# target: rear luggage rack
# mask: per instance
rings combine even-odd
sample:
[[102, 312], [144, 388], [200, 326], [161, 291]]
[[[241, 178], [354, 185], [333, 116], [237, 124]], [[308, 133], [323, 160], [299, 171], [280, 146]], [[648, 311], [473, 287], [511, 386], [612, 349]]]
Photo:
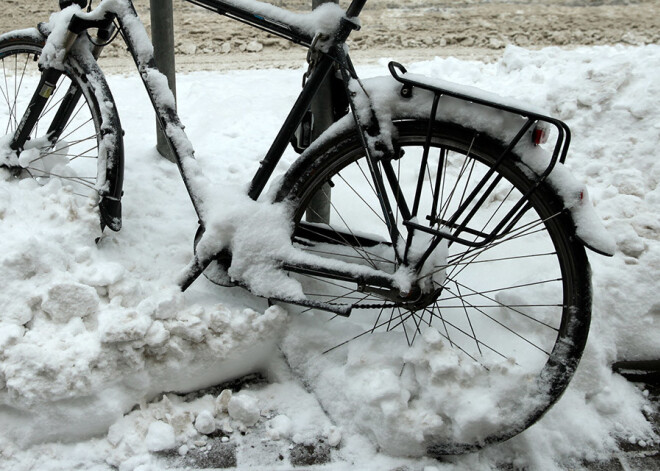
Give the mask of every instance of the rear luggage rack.
[[[508, 232], [530, 207], [529, 200], [536, 188], [545, 181], [558, 162], [563, 163], [566, 159], [571, 137], [569, 127], [561, 121], [538, 112], [486, 97], [467, 93], [463, 90], [453, 89], [425, 81], [422, 76], [406, 77], [407, 71], [404, 66], [396, 62], [389, 62], [388, 67], [394, 79], [403, 85], [399, 93], [405, 98], [412, 98], [416, 87], [434, 93], [429, 122], [433, 124], [442, 97], [447, 96], [513, 114], [524, 118], [524, 122], [511, 141], [504, 145], [505, 149], [490, 169], [457, 209], [448, 217], [431, 221], [431, 226], [438, 225], [438, 229], [422, 225], [412, 220], [404, 222], [406, 226], [437, 236], [437, 240], [444, 239], [471, 247], [482, 247], [507, 234]], [[476, 211], [493, 191], [502, 177], [497, 171], [502, 162], [511, 156], [512, 151], [527, 134], [533, 145], [538, 145], [546, 141], [549, 127], [554, 127], [558, 133], [552, 153], [546, 168], [541, 172], [537, 172], [536, 184], [519, 199], [510, 211], [501, 217], [493, 229], [486, 232], [468, 226]], [[430, 124], [427, 139], [430, 144], [432, 127]], [[472, 241], [466, 237], [472, 235]], [[472, 205], [472, 209], [467, 208]]]

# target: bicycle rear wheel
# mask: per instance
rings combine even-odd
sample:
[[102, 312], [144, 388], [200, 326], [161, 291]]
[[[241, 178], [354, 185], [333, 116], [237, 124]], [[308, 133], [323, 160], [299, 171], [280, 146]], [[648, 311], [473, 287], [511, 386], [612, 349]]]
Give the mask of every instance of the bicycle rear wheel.
[[[65, 65], [65, 69], [23, 148], [18, 155], [18, 164], [0, 166], [19, 178], [31, 178], [43, 185], [57, 179], [75, 195], [81, 205], [91, 201], [100, 207], [102, 227], [108, 226], [117, 231], [121, 225], [119, 199], [123, 175], [123, 157], [116, 157], [122, 153], [123, 145], [118, 133], [121, 129], [116, 111], [108, 87], [96, 66], [80, 62], [76, 57], [70, 57]], [[41, 77], [38, 62], [45, 40], [34, 34], [13, 33], [0, 37], [0, 146], [4, 152], [9, 150], [9, 145], [24, 115]], [[55, 140], [49, 137], [49, 132], [58, 121], [67, 119]], [[62, 114], [61, 109], [67, 105], [72, 107], [68, 113]], [[104, 102], [103, 113], [99, 102]]]
[[[591, 304], [590, 271], [584, 248], [574, 237], [574, 225], [559, 196], [545, 183], [539, 184], [518, 156], [509, 155], [500, 166], [495, 164], [505, 148], [497, 141], [453, 123], [434, 123], [430, 135], [428, 121], [403, 121], [396, 123], [395, 151], [386, 185], [399, 241], [393, 243], [370, 170], [355, 133], [349, 131], [331, 140], [319, 152], [302, 160], [284, 177], [277, 199], [292, 201], [295, 225], [294, 244], [310, 253], [405, 275], [406, 264], [434, 244], [434, 236], [403, 224], [418, 194], [416, 223], [456, 234], [458, 222], [451, 223], [453, 216], [491, 169], [495, 170], [467, 211], [473, 214], [461, 237], [477, 242], [502, 219], [503, 215], [532, 188], [528, 210], [494, 240], [475, 247], [446, 239], [435, 245], [422, 269], [412, 275], [413, 284], [421, 288], [412, 300], [398, 293], [316, 275], [296, 275], [308, 297], [321, 301], [354, 305], [350, 319], [335, 318], [322, 313], [301, 317], [300, 337], [309, 336], [320, 355], [311, 356], [305, 339], [289, 336], [283, 348], [291, 364], [313, 378], [324, 406], [332, 413], [345, 416], [348, 409], [358, 427], [391, 453], [404, 455], [426, 453], [433, 455], [464, 453], [512, 437], [537, 421], [565, 390], [579, 362], [588, 334]], [[309, 201], [331, 186], [329, 222], [304, 223], [306, 216], [316, 211]], [[429, 165], [420, 165], [426, 151]], [[386, 175], [385, 161], [377, 164]], [[390, 391], [381, 397], [373, 390]], [[350, 378], [339, 371], [351, 371]]]

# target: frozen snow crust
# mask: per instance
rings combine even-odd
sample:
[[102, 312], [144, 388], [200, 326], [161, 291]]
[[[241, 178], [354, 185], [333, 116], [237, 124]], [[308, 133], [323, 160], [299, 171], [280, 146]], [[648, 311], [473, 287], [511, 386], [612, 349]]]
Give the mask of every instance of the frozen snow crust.
[[[337, 470], [347, 461], [356, 469], [391, 469], [404, 463], [416, 469], [493, 469], [501, 461], [530, 469], [558, 469], [571, 463], [610, 456], [619, 439], [652, 445], [653, 435], [642, 413], [649, 406], [642, 393], [609, 370], [614, 359], [658, 358], [660, 253], [658, 216], [660, 171], [656, 150], [660, 144], [657, 76], [660, 71], [660, 46], [637, 48], [604, 47], [562, 51], [554, 48], [531, 52], [511, 47], [496, 64], [437, 59], [408, 68], [414, 72], [479, 87], [533, 103], [568, 122], [575, 135], [567, 166], [590, 186], [592, 202], [617, 242], [614, 258], [591, 257], [594, 274], [594, 316], [590, 340], [577, 375], [563, 398], [536, 426], [506, 443], [447, 464], [389, 458], [380, 454], [376, 439], [389, 454], [420, 453], [420, 447], [411, 425], [440, 426], [436, 419], [411, 406], [414, 382], [395, 369], [394, 351], [384, 352], [377, 336], [330, 355], [320, 356], [323, 340], [342, 325], [313, 316], [290, 315], [283, 341], [279, 341], [286, 319], [284, 312], [240, 291], [219, 289], [200, 280], [184, 296], [176, 292], [173, 277], [190, 258], [196, 219], [173, 167], [158, 159], [141, 129], [152, 129], [153, 117], [144, 98], [134, 93], [141, 86], [137, 78], [109, 77], [127, 132], [127, 169], [124, 230], [96, 244], [98, 218], [92, 207], [78, 207], [69, 191], [54, 182], [42, 188], [27, 179], [16, 183], [3, 173], [0, 182], [0, 280], [4, 289], [0, 293], [0, 469], [69, 469], [80, 463], [94, 463], [96, 468], [145, 469], [155, 458], [147, 452], [173, 447], [182, 454], [212, 428], [263, 430], [265, 439], [301, 441], [320, 435], [339, 445]], [[299, 70], [187, 75], [179, 79], [180, 110], [201, 165], [216, 185], [237, 186], [249, 179], [298, 87]], [[457, 358], [428, 336], [419, 346], [447, 352], [444, 363], [427, 368], [429, 381], [444, 394], [437, 401], [458, 400], [466, 422], [481, 409], [502, 414], [468, 374], [458, 377]], [[159, 396], [158, 392], [193, 390], [258, 368], [267, 368], [274, 382], [250, 398], [238, 397], [230, 411], [228, 393], [185, 402], [177, 395]], [[331, 416], [331, 424], [309, 395], [277, 367], [264, 366], [276, 342]], [[227, 98], [208, 93], [222, 83]], [[73, 441], [76, 445], [35, 444], [44, 441]], [[423, 358], [412, 353], [408, 360], [423, 366]], [[276, 98], [267, 96], [274, 87], [283, 92]], [[384, 73], [381, 66], [362, 74]], [[213, 130], [209, 121], [225, 123]], [[249, 428], [259, 409], [256, 428]]]

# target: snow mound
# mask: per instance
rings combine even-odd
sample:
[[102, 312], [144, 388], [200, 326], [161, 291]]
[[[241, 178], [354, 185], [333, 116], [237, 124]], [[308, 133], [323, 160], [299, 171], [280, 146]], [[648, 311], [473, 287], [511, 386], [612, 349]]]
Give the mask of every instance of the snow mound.
[[273, 307], [260, 314], [250, 309], [231, 309], [221, 304], [201, 305], [189, 302], [176, 286], [165, 279], [141, 281], [122, 263], [113, 261], [94, 242], [97, 233], [98, 217], [91, 205], [79, 206], [75, 196], [54, 183], [41, 187], [26, 180], [2, 187], [6, 208], [0, 226], [4, 248], [0, 258], [0, 282], [7, 288], [1, 293], [0, 346], [0, 415], [3, 424], [2, 437], [26, 444], [47, 440], [72, 440], [102, 433], [135, 404], [163, 391], [188, 391], [213, 384], [259, 367], [270, 353], [287, 317], [282, 309]]

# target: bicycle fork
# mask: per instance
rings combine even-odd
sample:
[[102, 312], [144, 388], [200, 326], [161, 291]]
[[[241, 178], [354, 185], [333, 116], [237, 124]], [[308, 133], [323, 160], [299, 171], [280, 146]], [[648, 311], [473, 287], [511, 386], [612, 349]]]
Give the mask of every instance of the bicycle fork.
[[[38, 120], [44, 112], [47, 104], [55, 91], [64, 72], [54, 68], [44, 68], [38, 86], [15, 132], [10, 145], [11, 150], [15, 152], [18, 157], [23, 150], [33, 131]], [[77, 104], [82, 96], [82, 91], [78, 85], [72, 81], [45, 135], [51, 146], [57, 142], [71, 117]], [[65, 57], [70, 51], [79, 35], [79, 33], [67, 31], [67, 36], [64, 43]], [[106, 28], [100, 28], [98, 34], [99, 39], [111, 37], [113, 26], [111, 22]], [[98, 58], [103, 47], [95, 46], [93, 53], [94, 57]]]

